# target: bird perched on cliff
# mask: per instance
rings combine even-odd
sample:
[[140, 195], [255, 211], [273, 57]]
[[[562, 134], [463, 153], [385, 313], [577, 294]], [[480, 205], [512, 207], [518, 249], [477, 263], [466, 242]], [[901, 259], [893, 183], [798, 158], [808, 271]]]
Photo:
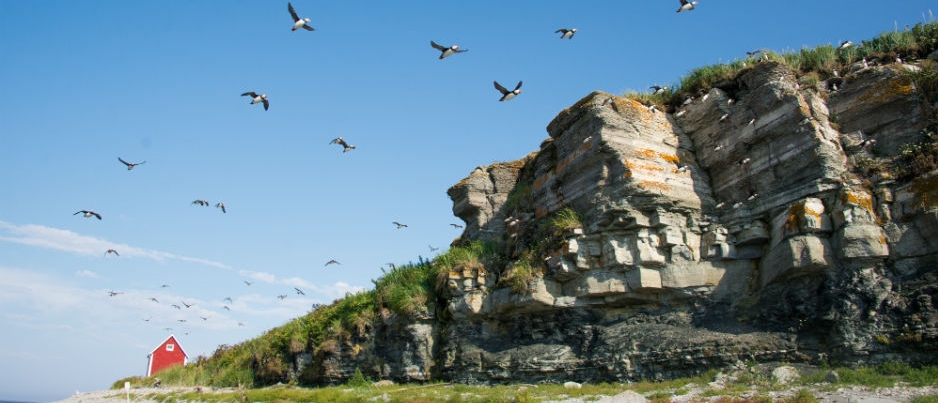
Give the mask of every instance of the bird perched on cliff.
[[747, 201], [751, 201], [759, 197], [760, 196], [758, 192], [757, 192], [753, 189], [751, 189], [747, 198]]
[[122, 163], [127, 167], [127, 170], [132, 170], [135, 166], [140, 165], [146, 163], [146, 161], [145, 161], [138, 163], [134, 163], [123, 160], [122, 158], [118, 157], [118, 160]]
[[292, 4], [288, 1], [288, 10], [294, 22], [291, 31], [295, 31], [300, 28], [305, 29], [309, 31], [314, 31], [314, 28], [308, 24], [312, 21], [308, 18], [300, 18], [293, 8]]
[[522, 91], [520, 89], [522, 85], [522, 81], [519, 81], [514, 90], [510, 91], [501, 85], [496, 81], [494, 81], [494, 85], [497, 90], [503, 94], [499, 101], [507, 101], [512, 99], [519, 95]]
[[92, 210], [81, 210], [77, 212], [72, 215], [83, 214], [83, 217], [95, 217], [100, 220], [102, 219], [102, 216]]
[[347, 152], [356, 148], [354, 145], [351, 145], [344, 140], [343, 137], [337, 137], [330, 142], [330, 144], [338, 144], [342, 146], [343, 148], [343, 153]]
[[681, 12], [693, 10], [698, 3], [698, 1], [697, 1], [680, 0], [681, 7], [676, 11], [679, 13]]
[[225, 213], [227, 212], [226, 209], [224, 202], [220, 202], [215, 205], [216, 208], [220, 208], [221, 209], [223, 213]]
[[742, 166], [752, 161], [750, 157], [746, 157], [742, 159], [736, 164]]
[[441, 60], [454, 54], [459, 53], [467, 52], [469, 49], [460, 49], [459, 45], [454, 45], [447, 47], [438, 44], [431, 40], [430, 42], [432, 47], [442, 52], [439, 57], [440, 61]]
[[654, 95], [659, 95], [665, 93], [670, 88], [667, 86], [662, 86], [654, 85], [648, 88], [655, 90], [653, 92]]
[[116, 255], [116, 256], [120, 256], [118, 252], [114, 249], [107, 249], [106, 253], [105, 251], [105, 256], [109, 255], [107, 254], [112, 254], [112, 253]]
[[240, 94], [243, 96], [248, 96], [252, 98], [250, 104], [264, 103], [263, 104], [265, 111], [269, 109], [269, 103], [268, 99], [267, 94], [258, 94], [255, 92], [251, 91]]
[[197, 199], [192, 202], [192, 204], [194, 204], [204, 206], [209, 206], [210, 204], [208, 201], [200, 199]]
[[577, 31], [577, 28], [568, 29], [564, 28], [561, 28], [554, 32], [557, 33], [562, 33], [562, 34], [559, 39], [572, 39], [572, 38]]
[[396, 221], [392, 222], [392, 223], [397, 227], [395, 228], [400, 229], [408, 227], [408, 225], [400, 223]]

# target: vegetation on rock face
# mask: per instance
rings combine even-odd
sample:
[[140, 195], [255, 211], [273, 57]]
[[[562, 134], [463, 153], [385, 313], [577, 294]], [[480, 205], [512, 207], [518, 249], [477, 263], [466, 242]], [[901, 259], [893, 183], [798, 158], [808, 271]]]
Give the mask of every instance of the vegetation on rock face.
[[[432, 402], [460, 401], [465, 402], [519, 401], [537, 402], [562, 398], [576, 398], [589, 401], [630, 391], [643, 396], [650, 401], [664, 403], [673, 401], [675, 397], [693, 401], [702, 399], [720, 403], [817, 403], [817, 392], [849, 387], [877, 389], [899, 385], [920, 386], [938, 386], [938, 367], [913, 368], [901, 363], [889, 362], [874, 367], [822, 369], [816, 368], [801, 370], [799, 379], [785, 384], [772, 380], [771, 375], [755, 372], [752, 367], [726, 374], [713, 369], [693, 377], [661, 381], [644, 381], [626, 384], [613, 383], [581, 384], [574, 388], [567, 387], [561, 383], [547, 383], [535, 385], [482, 385], [476, 386], [447, 383], [431, 383], [423, 385], [404, 385], [372, 383], [358, 370], [345, 385], [316, 388], [299, 388], [294, 385], [278, 385], [260, 389], [243, 389], [235, 386], [226, 390], [211, 392], [207, 390], [173, 391], [142, 396], [132, 393], [134, 399], [146, 398], [158, 401], [221, 402], [244, 401], [259, 402], [310, 401], [349, 402], [368, 401], [411, 402], [417, 401]], [[131, 382], [133, 388], [150, 387], [155, 378], [134, 377], [119, 380], [112, 385], [111, 390], [121, 390], [125, 381]], [[938, 396], [933, 394], [912, 398], [911, 403], [938, 403]], [[848, 388], [845, 393], [858, 389]]]

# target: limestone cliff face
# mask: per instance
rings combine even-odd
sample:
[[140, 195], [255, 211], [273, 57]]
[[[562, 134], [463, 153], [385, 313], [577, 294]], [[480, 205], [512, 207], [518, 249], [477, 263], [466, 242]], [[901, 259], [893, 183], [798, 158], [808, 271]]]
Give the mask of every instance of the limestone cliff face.
[[[455, 214], [467, 223], [460, 242], [487, 241], [502, 248], [504, 259], [496, 264], [464, 264], [449, 272], [444, 298], [413, 319], [387, 315], [350, 340], [296, 356], [294, 377], [308, 384], [342, 382], [360, 368], [368, 377], [408, 381], [439, 379], [467, 382], [614, 381], [680, 376], [749, 361], [872, 363], [886, 359], [938, 364], [938, 171], [899, 180], [888, 173], [858, 174], [858, 164], [873, 155], [896, 155], [904, 144], [922, 141], [935, 126], [935, 112], [899, 65], [857, 68], [836, 81], [804, 85], [783, 66], [766, 61], [669, 112], [651, 109], [633, 100], [595, 91], [560, 113], [547, 127], [549, 136], [535, 153], [513, 162], [477, 168], [448, 191]], [[546, 232], [544, 223], [562, 211], [577, 213], [580, 225]], [[522, 284], [505, 285], [523, 262], [534, 272]]]
[[[631, 100], [595, 91], [561, 113], [547, 126], [549, 136], [538, 152], [514, 163], [479, 168], [449, 191], [455, 214], [467, 222], [464, 239], [500, 241], [508, 258], [520, 258], [541, 235], [537, 223], [566, 207], [582, 216], [582, 228], [566, 232], [560, 244], [537, 250], [544, 265], [524, 292], [495, 286], [510, 266], [450, 273], [452, 322], [442, 329], [440, 372], [453, 379], [543, 379], [560, 376], [592, 380], [678, 375], [739, 360], [811, 361], [820, 355], [850, 362], [874, 361], [888, 357], [915, 361], [935, 360], [938, 334], [938, 171], [902, 184], [886, 173], [869, 178], [854, 174], [854, 161], [870, 154], [895, 155], [903, 144], [922, 141], [934, 112], [899, 65], [858, 69], [837, 82], [837, 92], [803, 86], [785, 67], [769, 62], [745, 71], [734, 82], [700, 95], [669, 114]], [[875, 150], [864, 141], [875, 140]]]

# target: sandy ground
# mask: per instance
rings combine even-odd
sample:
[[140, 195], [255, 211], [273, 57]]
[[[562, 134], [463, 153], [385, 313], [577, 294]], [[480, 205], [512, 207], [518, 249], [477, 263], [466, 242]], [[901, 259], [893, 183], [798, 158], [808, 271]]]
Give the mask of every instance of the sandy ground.
[[[915, 388], [911, 387], [900, 387], [871, 389], [859, 387], [848, 387], [829, 392], [814, 392], [814, 396], [822, 403], [906, 403], [915, 397], [938, 394], [938, 388], [934, 387]], [[127, 396], [123, 390], [107, 390], [81, 393], [53, 403], [124, 403], [128, 401]], [[648, 399], [638, 393], [627, 391], [614, 396], [606, 396], [598, 399], [584, 400], [580, 398], [568, 398], [564, 396], [557, 396], [560, 400], [550, 400], [549, 403], [647, 403]], [[146, 388], [132, 389], [130, 401], [134, 403], [159, 403], [153, 400], [142, 397], [154, 393], [185, 392], [195, 391], [194, 387], [163, 387], [161, 388]], [[684, 395], [674, 396], [670, 399], [674, 403], [685, 403], [702, 402], [719, 400], [720, 396], [713, 396], [703, 397], [698, 395], [699, 391], [692, 391]], [[777, 400], [793, 395], [793, 391], [786, 392], [774, 392], [770, 395]], [[218, 392], [232, 392], [229, 390], [218, 390]]]

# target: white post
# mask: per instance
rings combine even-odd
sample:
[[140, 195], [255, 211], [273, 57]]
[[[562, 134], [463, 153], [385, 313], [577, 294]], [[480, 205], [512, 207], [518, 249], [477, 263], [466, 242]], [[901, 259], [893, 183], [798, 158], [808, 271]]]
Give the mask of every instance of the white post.
[[129, 394], [130, 390], [130, 382], [125, 381], [124, 386], [124, 390], [125, 388], [127, 398], [127, 402], [130, 403], [130, 398]]

